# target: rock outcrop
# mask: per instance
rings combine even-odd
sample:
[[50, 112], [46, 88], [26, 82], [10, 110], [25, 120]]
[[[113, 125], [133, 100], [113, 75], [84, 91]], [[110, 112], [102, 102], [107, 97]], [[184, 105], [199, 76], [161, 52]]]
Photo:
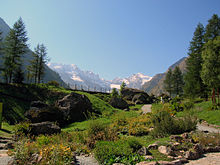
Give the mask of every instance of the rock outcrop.
[[31, 135], [33, 135], [37, 136], [41, 134], [45, 134], [43, 135], [48, 134], [46, 135], [56, 134], [61, 132], [61, 128], [53, 123], [54, 122], [50, 122], [46, 121], [48, 122], [44, 122], [38, 123], [30, 124], [29, 129], [30, 129], [29, 131]]
[[128, 88], [124, 88], [121, 92], [122, 98], [126, 100], [131, 101], [136, 104], [148, 104], [152, 103], [152, 99], [151, 98], [146, 92], [136, 89]]
[[109, 103], [112, 107], [120, 109], [128, 109], [129, 107], [128, 103], [124, 100], [122, 98], [115, 97], [111, 98], [111, 99]]
[[63, 114], [64, 118], [64, 120], [68, 123], [79, 121], [81, 121], [85, 120], [88, 116], [91, 111], [92, 113], [92, 105], [90, 101], [85, 95], [81, 95], [76, 93], [72, 93], [68, 95], [64, 97], [64, 98], [57, 101], [56, 106], [60, 109]]

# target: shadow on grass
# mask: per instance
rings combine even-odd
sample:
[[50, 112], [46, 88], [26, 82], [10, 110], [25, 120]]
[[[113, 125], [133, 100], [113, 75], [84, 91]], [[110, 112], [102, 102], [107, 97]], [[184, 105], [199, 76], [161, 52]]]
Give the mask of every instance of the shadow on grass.
[[0, 129], [0, 131], [2, 131], [6, 133], [11, 134], [11, 131], [9, 131], [5, 129]]

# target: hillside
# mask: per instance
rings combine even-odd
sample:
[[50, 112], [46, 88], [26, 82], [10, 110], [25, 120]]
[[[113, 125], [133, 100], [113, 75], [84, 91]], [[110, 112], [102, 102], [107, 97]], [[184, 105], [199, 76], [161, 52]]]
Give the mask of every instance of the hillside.
[[[52, 70], [46, 65], [45, 66], [45, 74], [43, 78], [43, 82], [47, 82], [53, 80], [54, 80], [60, 83], [60, 85], [65, 86], [63, 87], [67, 87], [66, 83], [63, 81], [59, 75], [59, 74]], [[6, 37], [10, 30], [10, 28], [0, 16], [0, 30], [2, 33], [3, 40]], [[32, 52], [33, 53], [29, 48], [26, 53], [23, 55], [22, 59], [26, 68], [27, 65], [29, 65], [29, 61], [33, 58]], [[2, 64], [2, 60], [0, 57], [0, 65]], [[25, 71], [28, 69], [24, 68]]]
[[186, 71], [186, 59], [188, 58], [184, 57], [178, 61], [169, 67], [167, 71], [163, 73], [157, 74], [149, 81], [145, 83], [142, 87], [142, 90], [146, 91], [147, 93], [156, 95], [160, 95], [160, 94], [165, 92], [163, 88], [163, 82], [165, 79], [166, 74], [169, 69], [172, 69], [173, 70], [177, 65], [184, 74]]

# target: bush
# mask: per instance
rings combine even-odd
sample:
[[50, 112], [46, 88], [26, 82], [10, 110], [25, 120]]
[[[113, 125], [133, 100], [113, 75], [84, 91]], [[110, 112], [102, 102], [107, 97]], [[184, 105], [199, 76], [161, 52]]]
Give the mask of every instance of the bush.
[[154, 126], [154, 128], [152, 132], [151, 130], [151, 135], [155, 137], [164, 137], [171, 134], [178, 134], [191, 131], [196, 129], [197, 120], [189, 116], [184, 116], [186, 117], [176, 119], [172, 117], [171, 116], [168, 112], [164, 111], [161, 112], [153, 116], [152, 117], [152, 122]]
[[28, 122], [21, 122], [23, 123], [16, 124], [14, 129], [16, 137], [17, 136], [27, 135], [28, 134], [30, 130], [29, 125], [30, 127], [30, 123]]
[[220, 134], [216, 133], [207, 134], [205, 133], [200, 132], [198, 133], [194, 133], [192, 136], [193, 141], [199, 143], [204, 147], [208, 147], [212, 146], [213, 147], [220, 146]]
[[144, 159], [133, 151], [140, 147], [138, 143], [139, 142], [131, 142], [130, 140], [130, 145], [128, 142], [119, 140], [121, 141], [112, 142], [108, 142], [102, 141], [103, 142], [98, 142], [95, 149], [95, 157], [100, 163], [101, 164], [108, 164], [119, 163], [130, 164], [132, 165], [137, 163], [143, 160]]
[[50, 81], [46, 84], [48, 85], [55, 86], [55, 87], [59, 87], [60, 86], [58, 82], [54, 80]]
[[190, 101], [185, 102], [183, 104], [184, 110], [189, 110], [193, 108], [194, 106], [194, 102]]
[[110, 128], [108, 125], [106, 125], [99, 121], [93, 121], [90, 125], [88, 129], [88, 139], [87, 144], [89, 148], [94, 148], [97, 141], [113, 141], [118, 139], [118, 136], [115, 130]]

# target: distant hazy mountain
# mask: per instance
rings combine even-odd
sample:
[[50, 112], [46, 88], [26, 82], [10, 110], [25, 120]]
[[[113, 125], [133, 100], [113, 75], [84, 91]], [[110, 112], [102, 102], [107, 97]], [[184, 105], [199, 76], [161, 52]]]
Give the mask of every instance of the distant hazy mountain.
[[171, 68], [172, 70], [177, 66], [179, 66], [180, 70], [184, 73], [186, 72], [186, 60], [187, 58], [185, 57], [181, 59], [169, 67], [167, 71], [164, 73], [157, 74], [149, 81], [144, 84], [141, 89], [145, 91], [150, 94], [159, 95], [162, 93], [165, 93], [164, 89], [163, 82], [165, 79], [166, 74], [169, 69]]
[[140, 89], [143, 84], [151, 79], [151, 77], [144, 75], [140, 73], [135, 74], [127, 78], [116, 78], [113, 80], [106, 80], [102, 78], [99, 77], [99, 75], [94, 73], [90, 71], [84, 71], [80, 69], [75, 65], [73, 64], [69, 65], [63, 64], [52, 63], [48, 64], [48, 66], [55, 71], [60, 74], [61, 78], [73, 88], [78, 87], [76, 88], [81, 88], [81, 85], [84, 89], [88, 89], [93, 90], [95, 87], [97, 91], [103, 88], [107, 89], [112, 88], [117, 88], [119, 89], [123, 81], [125, 82], [128, 87], [136, 88]]
[[[43, 82], [47, 82], [52, 80], [56, 80], [58, 82], [63, 86], [67, 86], [57, 73], [52, 70], [47, 66], [45, 66], [45, 75], [43, 79]], [[9, 32], [10, 30], [10, 28], [0, 16], [0, 30], [3, 34], [2, 33], [3, 38], [5, 38]], [[23, 59], [22, 59], [25, 65], [25, 66], [29, 65], [29, 59], [30, 61], [33, 57], [32, 52], [29, 48], [25, 55], [23, 55]], [[0, 57], [0, 65], [2, 64], [2, 60]], [[26, 68], [25, 69], [26, 71]]]

